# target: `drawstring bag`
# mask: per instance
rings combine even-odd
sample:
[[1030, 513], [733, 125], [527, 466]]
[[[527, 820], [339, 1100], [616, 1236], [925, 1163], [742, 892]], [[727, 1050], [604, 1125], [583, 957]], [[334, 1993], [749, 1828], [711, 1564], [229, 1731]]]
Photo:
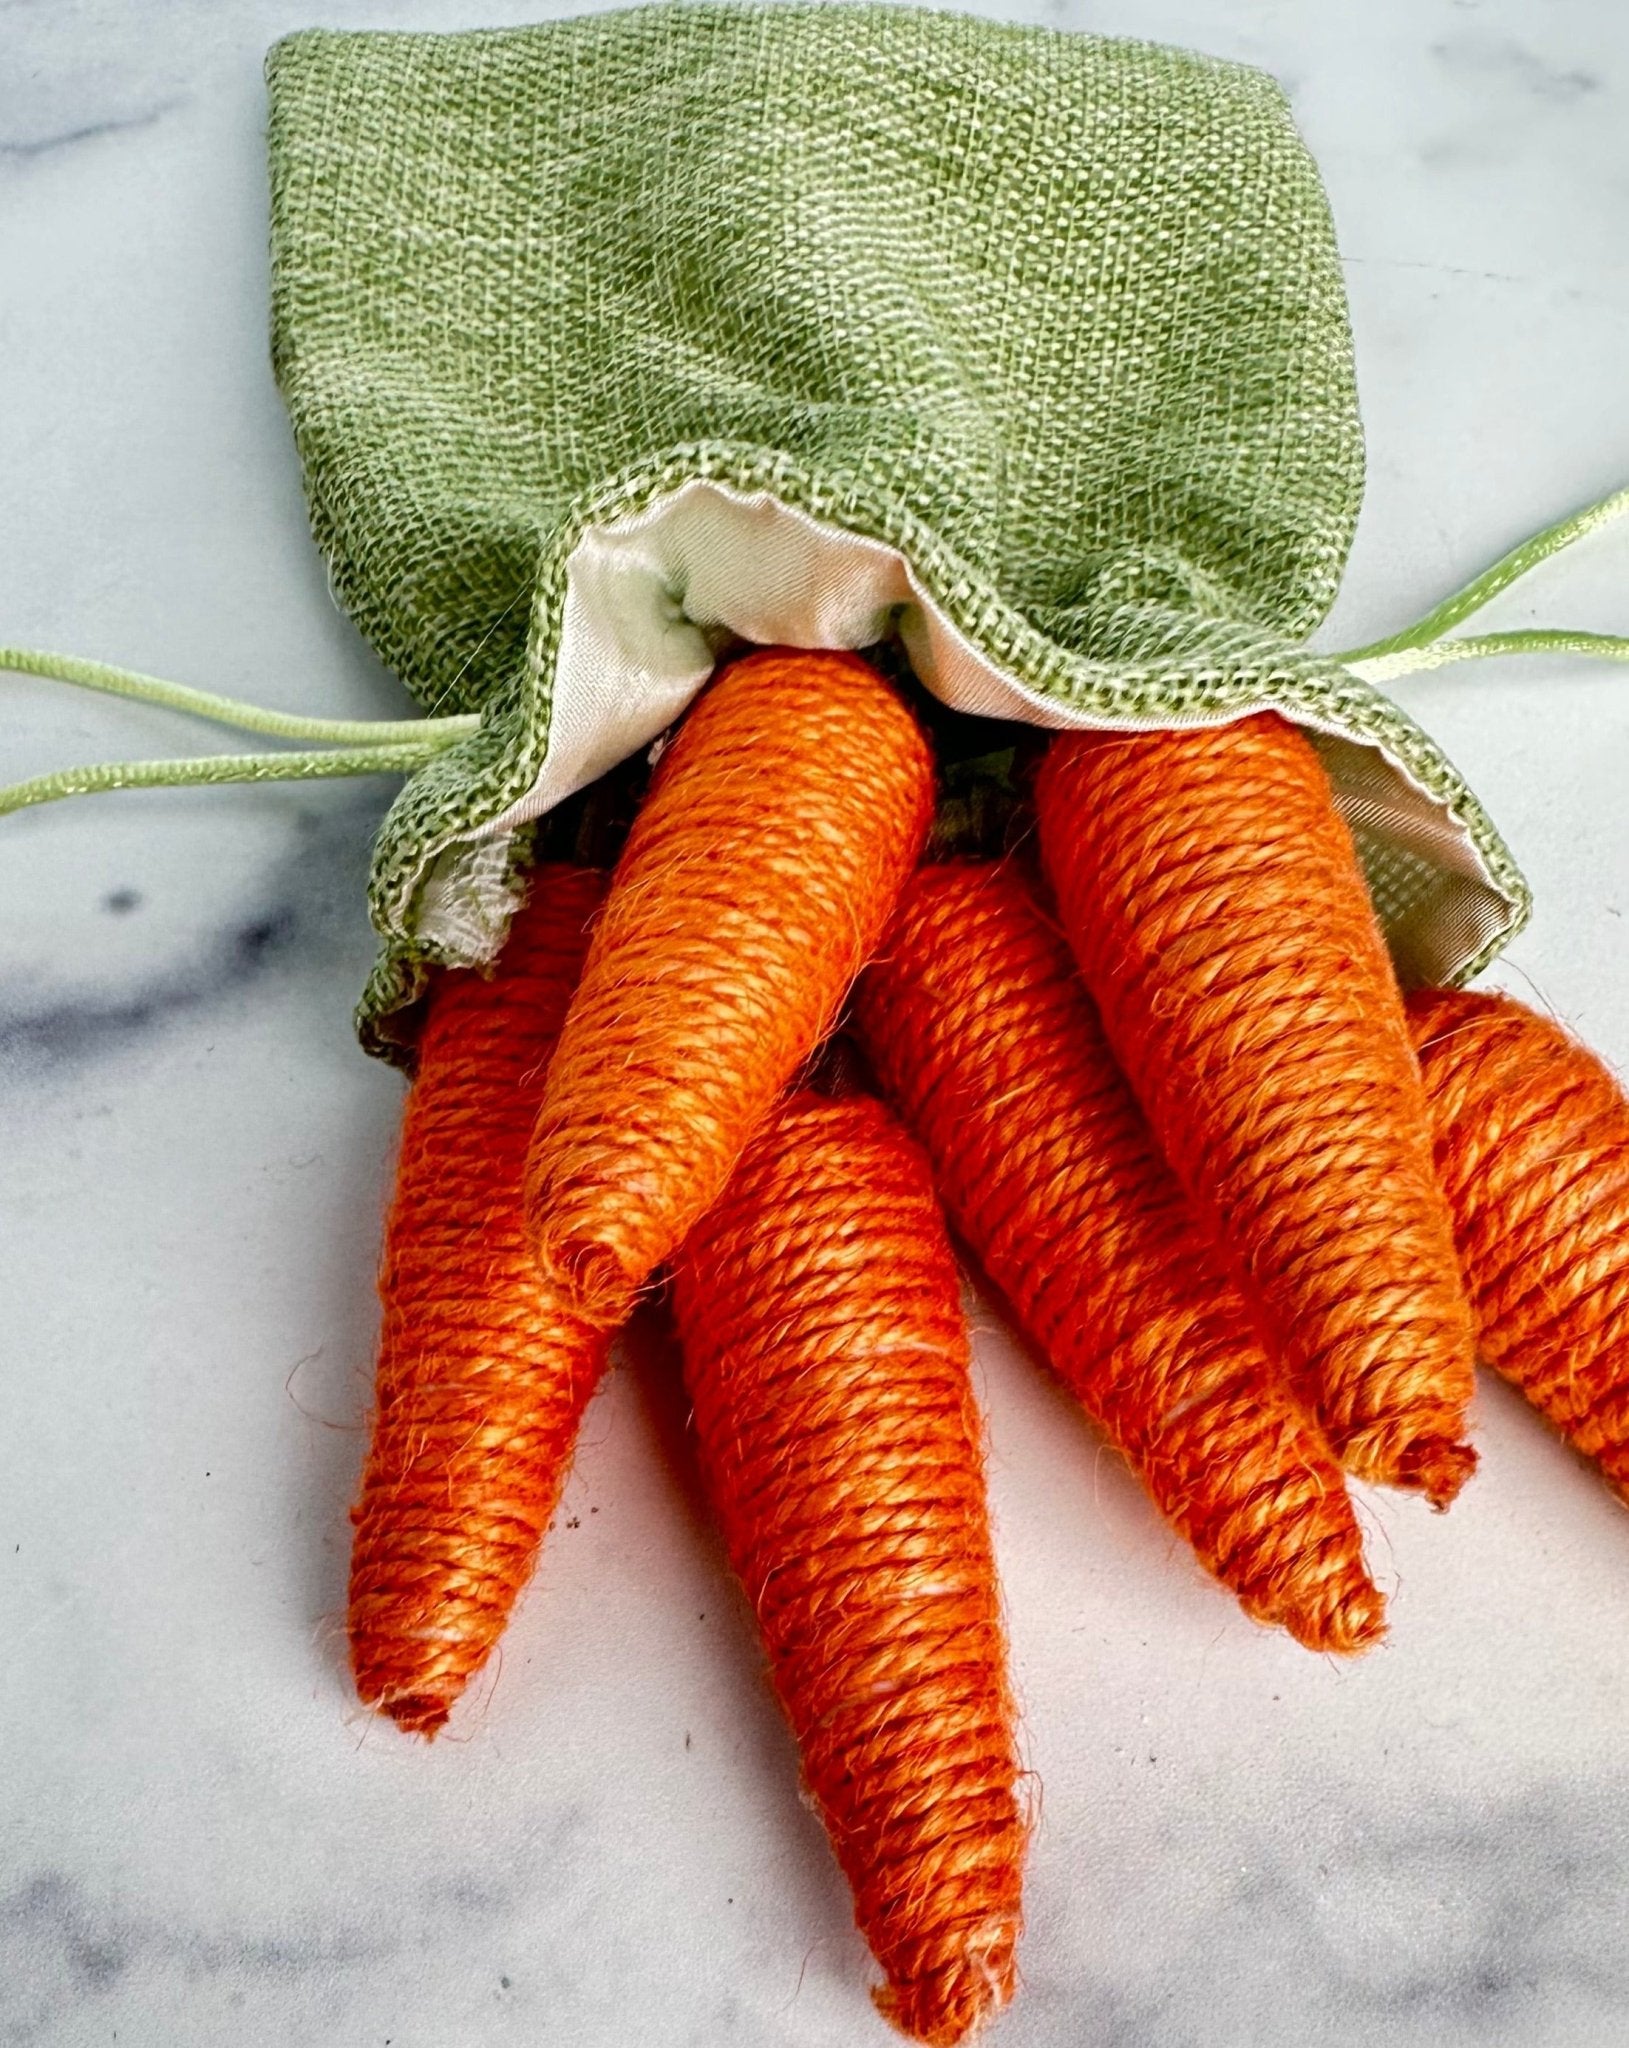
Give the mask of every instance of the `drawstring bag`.
[[[1360, 1651], [1384, 1625], [1340, 1467], [1447, 1502], [1469, 1472], [1474, 1290], [1483, 1347], [1567, 1436], [1615, 1476], [1623, 1457], [1618, 1179], [1629, 1106], [1589, 1056], [1510, 1007], [1455, 993], [1525, 920], [1528, 891], [1489, 818], [1430, 738], [1382, 692], [1392, 676], [1493, 652], [1629, 653], [1629, 640], [1556, 631], [1455, 634], [1528, 568], [1629, 508], [1627, 491], [1545, 529], [1403, 633], [1347, 653], [1312, 653], [1353, 537], [1363, 469], [1349, 330], [1326, 202], [1277, 86], [1249, 69], [1153, 47], [892, 8], [673, 6], [475, 35], [301, 33], [270, 59], [274, 357], [335, 591], [425, 715], [386, 723], [299, 718], [69, 657], [0, 648], [0, 663], [194, 712], [279, 743], [254, 752], [60, 771], [0, 792], [0, 810], [115, 787], [403, 771], [375, 850], [370, 903], [383, 950], [358, 1012], [368, 1049], [417, 1066], [385, 1239], [377, 1400], [358, 1506], [346, 1624], [359, 1696], [410, 1732], [433, 1735], [494, 1647], [548, 1529], [581, 1413], [635, 1299], [667, 1273], [707, 1491], [885, 1984], [879, 2005], [918, 2040], [960, 2041], [1012, 1992], [1026, 1819], [960, 1287], [940, 1199], [1027, 1333], [1205, 1562], [1251, 1611], [1321, 1650]], [[1049, 896], [1023, 861], [918, 863], [935, 807], [976, 817], [1014, 727], [1164, 733], [1134, 745], [1051, 744], [1031, 805]], [[611, 878], [545, 856], [579, 797], [616, 808], [659, 743], [666, 752]], [[1401, 980], [1433, 987], [1406, 1015], [1370, 917], [1365, 880]], [[849, 1051], [821, 1043], [858, 984]], [[1256, 762], [1212, 782], [1203, 760], [1240, 747]], [[880, 1081], [916, 1135], [864, 1091]]]
[[[1376, 686], [1390, 675], [1491, 645], [1439, 636], [1530, 562], [1622, 507], [1618, 499], [1548, 533], [1396, 642], [1333, 657], [1305, 645], [1334, 598], [1358, 512], [1363, 462], [1346, 307], [1326, 199], [1278, 85], [1254, 70], [1173, 49], [892, 7], [660, 6], [489, 33], [296, 33], [269, 56], [274, 360], [303, 463], [313, 527], [342, 603], [430, 716], [376, 727], [251, 715], [237, 720], [323, 749], [49, 778], [45, 794], [132, 781], [410, 769], [377, 839], [370, 904], [383, 949], [358, 1013], [369, 1049], [406, 1058], [428, 965], [490, 962], [503, 944], [538, 817], [665, 732], [734, 642], [858, 648], [894, 641], [924, 686], [953, 710], [1058, 727], [1157, 728], [1281, 710], [1317, 739], [1404, 982], [1449, 983], [1475, 974], [1526, 920], [1529, 892], [1490, 818], [1430, 737]], [[14, 663], [113, 684], [111, 672], [13, 652]], [[1591, 636], [1502, 635], [1497, 644], [1579, 645]]]

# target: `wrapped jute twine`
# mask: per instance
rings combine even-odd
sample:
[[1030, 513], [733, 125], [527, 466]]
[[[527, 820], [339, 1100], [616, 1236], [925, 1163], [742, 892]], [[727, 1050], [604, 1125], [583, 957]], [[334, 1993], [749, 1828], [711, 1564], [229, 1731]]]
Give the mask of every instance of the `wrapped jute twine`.
[[356, 1508], [348, 1609], [351, 1661], [360, 1697], [409, 1731], [432, 1736], [495, 1644], [530, 1574], [560, 1491], [583, 1409], [605, 1366], [609, 1339], [538, 1272], [525, 1225], [522, 1172], [544, 1076], [587, 946], [587, 927], [604, 891], [600, 874], [553, 864], [538, 870], [496, 972], [452, 971], [437, 979], [426, 1007], [417, 1077], [407, 1102], [380, 1279], [384, 1316], [377, 1358], [374, 1429]]
[[1042, 852], [1071, 946], [1116, 1054], [1178, 1178], [1224, 1248], [1277, 1353], [1346, 1467], [1363, 1477], [1416, 1488], [1444, 1507], [1476, 1464], [1463, 1432], [1474, 1383], [1474, 1334], [1456, 1263], [1447, 1204], [1433, 1174], [1425, 1106], [1394, 973], [1323, 765], [1302, 734], [1271, 713], [1216, 728], [1109, 738], [1063, 735], [1048, 749], [1035, 791]]
[[1160, 1509], [1252, 1615], [1321, 1650], [1361, 1650], [1383, 1631], [1383, 1602], [1364, 1569], [1362, 1541], [1335, 1457], [1288, 1396], [1212, 1243], [1198, 1226], [1115, 1061], [1066, 945], [1014, 862], [955, 861], [921, 870], [910, 885], [882, 955], [863, 980], [858, 1012], [862, 1040], [883, 1082], [932, 1156], [936, 1181], [958, 1227], [1025, 1333], [1141, 1478]]
[[721, 1200], [692, 1236], [676, 1269], [675, 1307], [706, 1486], [729, 1555], [755, 1609], [776, 1688], [801, 1749], [805, 1778], [854, 1893], [857, 1921], [887, 1978], [877, 2002], [910, 2035], [927, 2043], [957, 2043], [1012, 1994], [1026, 1825], [1018, 1795], [1018, 1760], [959, 1279], [923, 1153], [874, 1100], [793, 1094], [762, 1129]]
[[1510, 1381], [1629, 1501], [1629, 1101], [1605, 1063], [1561, 1026], [1505, 996], [1452, 990], [1418, 992], [1409, 1000], [1409, 1017], [1423, 1072], [1435, 1135], [1435, 1168], [1453, 1209], [1456, 1237], [1485, 1361]]
[[934, 799], [933, 755], [909, 709], [874, 669], [853, 657], [771, 649], [726, 667], [667, 748], [627, 842], [543, 1091], [526, 1168], [526, 1206], [539, 1269], [588, 1313], [611, 1325], [722, 1192], [744, 1144], [831, 1025], [853, 979], [874, 947], [927, 835]]

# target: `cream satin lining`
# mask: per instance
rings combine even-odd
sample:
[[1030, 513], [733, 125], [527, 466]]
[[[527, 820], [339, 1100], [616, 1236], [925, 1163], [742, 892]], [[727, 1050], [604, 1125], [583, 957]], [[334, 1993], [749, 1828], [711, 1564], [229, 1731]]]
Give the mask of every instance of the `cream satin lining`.
[[[773, 497], [700, 480], [687, 483], [638, 512], [587, 531], [569, 558], [547, 757], [534, 786], [475, 836], [481, 841], [506, 837], [656, 738], [677, 720], [714, 668], [719, 649], [735, 641], [819, 648], [863, 649], [897, 632], [924, 687], [955, 710], [1053, 728], [1140, 728], [1169, 719], [1110, 720], [1061, 705], [993, 666], [937, 608], [900, 552], [880, 542], [827, 525]], [[1464, 877], [1495, 920], [1504, 902], [1463, 826], [1394, 759], [1330, 725], [1320, 741], [1338, 796], [1365, 848]], [[469, 943], [466, 859], [457, 851], [431, 876], [419, 908], [418, 935], [427, 941]]]

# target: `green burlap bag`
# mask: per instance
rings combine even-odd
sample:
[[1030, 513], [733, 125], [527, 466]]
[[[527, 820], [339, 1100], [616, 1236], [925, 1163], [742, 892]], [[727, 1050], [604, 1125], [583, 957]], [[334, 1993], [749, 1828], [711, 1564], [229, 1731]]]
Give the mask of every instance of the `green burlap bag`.
[[1252, 70], [1165, 48], [895, 8], [664, 6], [482, 34], [299, 33], [269, 56], [274, 355], [335, 589], [378, 651], [431, 714], [478, 713], [480, 724], [411, 775], [378, 837], [371, 910], [385, 946], [359, 1018], [370, 1047], [393, 1051], [428, 962], [484, 960], [500, 946], [535, 817], [668, 727], [734, 638], [859, 646], [897, 636], [926, 687], [961, 709], [1056, 726], [1208, 722], [1274, 706], [1315, 733], [1356, 838], [1400, 970], [1408, 980], [1461, 978], [1486, 961], [1526, 916], [1526, 889], [1494, 827], [1437, 746], [1359, 672], [1304, 646], [1336, 592], [1360, 502], [1362, 450], [1345, 301], [1325, 196], [1276, 83]]

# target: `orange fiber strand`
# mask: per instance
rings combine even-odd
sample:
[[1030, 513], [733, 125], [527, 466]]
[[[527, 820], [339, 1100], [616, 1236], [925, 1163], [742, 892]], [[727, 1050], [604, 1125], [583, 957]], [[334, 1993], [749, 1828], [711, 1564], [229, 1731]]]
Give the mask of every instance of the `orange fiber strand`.
[[1351, 841], [1313, 745], [1283, 718], [1263, 713], [1221, 727], [1114, 736], [1062, 735], [1047, 749], [1036, 787], [1042, 851], [1065, 930], [1117, 1056], [1190, 1200], [1220, 1240], [1272, 1346], [1349, 1471], [1423, 1492], [1440, 1508], [1456, 1494], [1476, 1462], [1462, 1435], [1474, 1383], [1474, 1331], [1457, 1268], [1447, 1207], [1433, 1176], [1428, 1118], [1398, 990]]
[[1409, 1015], [1434, 1120], [1437, 1169], [1454, 1215], [1457, 1239], [1486, 1362], [1511, 1381], [1575, 1448], [1598, 1463], [1609, 1484], [1629, 1502], [1629, 1100], [1606, 1065], [1560, 1026], [1505, 996], [1435, 989], [1409, 997]]
[[779, 1695], [800, 1746], [805, 1777], [855, 1897], [857, 1922], [886, 1976], [877, 2003], [901, 2030], [927, 2043], [958, 2043], [1012, 1992], [1026, 1826], [1018, 1801], [1015, 1735], [958, 1276], [922, 1154], [880, 1105], [862, 1095], [830, 1100], [804, 1093], [791, 1096], [745, 1155], [725, 1195], [690, 1238], [675, 1271], [675, 1307], [706, 1486], [731, 1561], [755, 1609]]
[[1359, 1651], [1384, 1632], [1384, 1602], [1365, 1571], [1361, 1538], [1339, 1468], [1320, 1435], [1281, 1389], [1218, 1250], [1197, 1225], [1116, 1064], [1066, 946], [1014, 863], [960, 861], [921, 870], [904, 897], [883, 954], [861, 982], [857, 1027], [879, 1077], [927, 1148], [949, 1212], [1028, 1337], [1136, 1471], [1158, 1507], [1250, 1614], [1318, 1650]]
[[521, 1176], [542, 1078], [587, 946], [586, 927], [600, 899], [604, 878], [583, 868], [540, 867], [493, 973], [448, 971], [433, 986], [406, 1112], [380, 1282], [383, 1311], [373, 1437], [356, 1508], [348, 1619], [352, 1665], [360, 1697], [409, 1731], [432, 1737], [496, 1641], [527, 1579], [557, 1500], [582, 1412], [603, 1370], [608, 1340], [538, 1276], [524, 1222]]
[[527, 1169], [529, 1226], [543, 1270], [594, 1314], [613, 1320], [721, 1192], [741, 1151], [833, 1019], [855, 974], [873, 948], [926, 836], [934, 796], [931, 752], [910, 711], [876, 670], [848, 653], [759, 650], [727, 668], [697, 702], [666, 752], [619, 861], [540, 1106]]

